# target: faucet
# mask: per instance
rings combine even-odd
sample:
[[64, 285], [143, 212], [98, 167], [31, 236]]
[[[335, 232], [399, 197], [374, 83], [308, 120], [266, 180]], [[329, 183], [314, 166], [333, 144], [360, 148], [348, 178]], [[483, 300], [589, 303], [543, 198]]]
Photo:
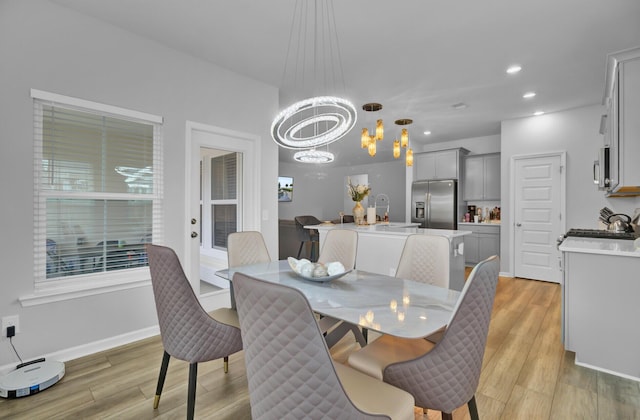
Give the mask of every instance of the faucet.
[[[384, 204], [386, 203], [386, 209], [385, 213], [387, 216], [387, 220], [384, 221], [388, 221], [388, 217], [390, 206], [390, 200], [389, 198], [386, 194], [382, 193], [375, 196], [375, 205], [376, 209], [379, 207], [385, 208]], [[378, 205], [380, 202], [381, 206]]]

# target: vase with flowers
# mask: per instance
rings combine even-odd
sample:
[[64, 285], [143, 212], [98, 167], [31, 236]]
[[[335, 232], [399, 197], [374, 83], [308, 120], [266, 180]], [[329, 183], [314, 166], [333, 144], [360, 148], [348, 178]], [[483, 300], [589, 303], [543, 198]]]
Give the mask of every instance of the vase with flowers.
[[356, 203], [353, 209], [354, 222], [358, 225], [364, 224], [364, 216], [365, 212], [364, 208], [361, 204], [361, 202], [364, 198], [368, 196], [371, 190], [368, 185], [359, 184], [353, 185], [350, 178], [348, 180], [347, 189], [348, 193], [352, 200]]

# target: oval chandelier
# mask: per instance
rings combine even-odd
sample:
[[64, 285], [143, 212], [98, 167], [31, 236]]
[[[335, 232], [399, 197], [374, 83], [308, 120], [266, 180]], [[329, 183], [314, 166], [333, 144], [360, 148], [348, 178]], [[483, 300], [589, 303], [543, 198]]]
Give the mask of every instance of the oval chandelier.
[[[292, 68], [293, 85], [300, 81], [303, 86], [297, 85], [293, 91], [304, 92], [307, 84], [312, 84], [313, 94], [299, 95], [307, 98], [295, 102], [278, 113], [271, 125], [271, 137], [282, 148], [306, 150], [293, 158], [299, 162], [325, 163], [333, 161], [333, 155], [328, 152], [317, 152], [316, 147], [327, 145], [343, 137], [355, 126], [357, 119], [356, 109], [350, 101], [334, 94], [335, 86], [327, 86], [328, 82], [335, 84], [338, 75], [343, 77], [333, 5], [333, 0], [316, 0], [312, 2], [305, 0], [298, 0], [295, 6], [283, 76], [283, 88], [288, 67]], [[326, 153], [332, 156], [330, 160], [327, 156], [317, 157], [317, 153]], [[320, 89], [324, 90], [324, 95], [316, 94]], [[344, 80], [341, 87], [344, 91]]]
[[331, 152], [325, 151], [320, 151], [313, 149], [296, 152], [294, 155], [294, 159], [298, 162], [305, 163], [329, 163], [334, 161], [334, 156]]
[[279, 113], [274, 120], [271, 127], [271, 133], [273, 138], [279, 146], [291, 149], [306, 149], [329, 144], [339, 139], [345, 135], [355, 126], [357, 118], [356, 109], [350, 101], [342, 98], [330, 96], [322, 96], [310, 98], [296, 102]]

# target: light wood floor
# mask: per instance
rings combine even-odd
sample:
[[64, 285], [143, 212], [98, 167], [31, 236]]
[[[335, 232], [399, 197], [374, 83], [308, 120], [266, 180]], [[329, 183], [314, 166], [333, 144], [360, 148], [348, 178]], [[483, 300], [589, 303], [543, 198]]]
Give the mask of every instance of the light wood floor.
[[[560, 339], [560, 285], [512, 278], [501, 278], [498, 286], [480, 383], [476, 396], [480, 417], [484, 419], [640, 419], [640, 383], [575, 366], [573, 353], [564, 351]], [[0, 400], [0, 419], [67, 419], [71, 418], [96, 419], [181, 419], [185, 416], [188, 368], [186, 363], [172, 359], [159, 409], [154, 411], [152, 407], [162, 348], [159, 336], [65, 363], [66, 375], [60, 383], [39, 394], [14, 400]], [[221, 360], [200, 364], [199, 369], [196, 410], [196, 417], [200, 419], [250, 419], [250, 410], [243, 356], [242, 352], [231, 356], [229, 374], [223, 374]], [[331, 350], [336, 361], [344, 361], [350, 352], [359, 348], [350, 334]], [[454, 411], [454, 420], [469, 419], [466, 406]], [[440, 419], [439, 413], [430, 410], [424, 418]], [[423, 418], [422, 411], [416, 408], [416, 419]]]

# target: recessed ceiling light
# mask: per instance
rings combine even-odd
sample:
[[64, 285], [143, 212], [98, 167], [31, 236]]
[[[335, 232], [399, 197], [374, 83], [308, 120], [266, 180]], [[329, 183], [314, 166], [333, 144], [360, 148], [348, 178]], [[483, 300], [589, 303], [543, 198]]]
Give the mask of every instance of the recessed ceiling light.
[[519, 72], [520, 70], [521, 72], [522, 67], [518, 65], [513, 65], [509, 67], [508, 67], [506, 71], [509, 74], [514, 74]]
[[536, 93], [534, 92], [528, 92], [523, 95], [523, 98], [527, 99], [532, 98], [536, 96]]
[[544, 112], [542, 111], [537, 111], [532, 115], [537, 116], [539, 116], [544, 114]]
[[462, 102], [454, 104], [451, 106], [456, 110], [460, 110], [464, 109], [468, 107], [468, 105]]
[[424, 135], [430, 135], [431, 133], [431, 131], [424, 131]]

